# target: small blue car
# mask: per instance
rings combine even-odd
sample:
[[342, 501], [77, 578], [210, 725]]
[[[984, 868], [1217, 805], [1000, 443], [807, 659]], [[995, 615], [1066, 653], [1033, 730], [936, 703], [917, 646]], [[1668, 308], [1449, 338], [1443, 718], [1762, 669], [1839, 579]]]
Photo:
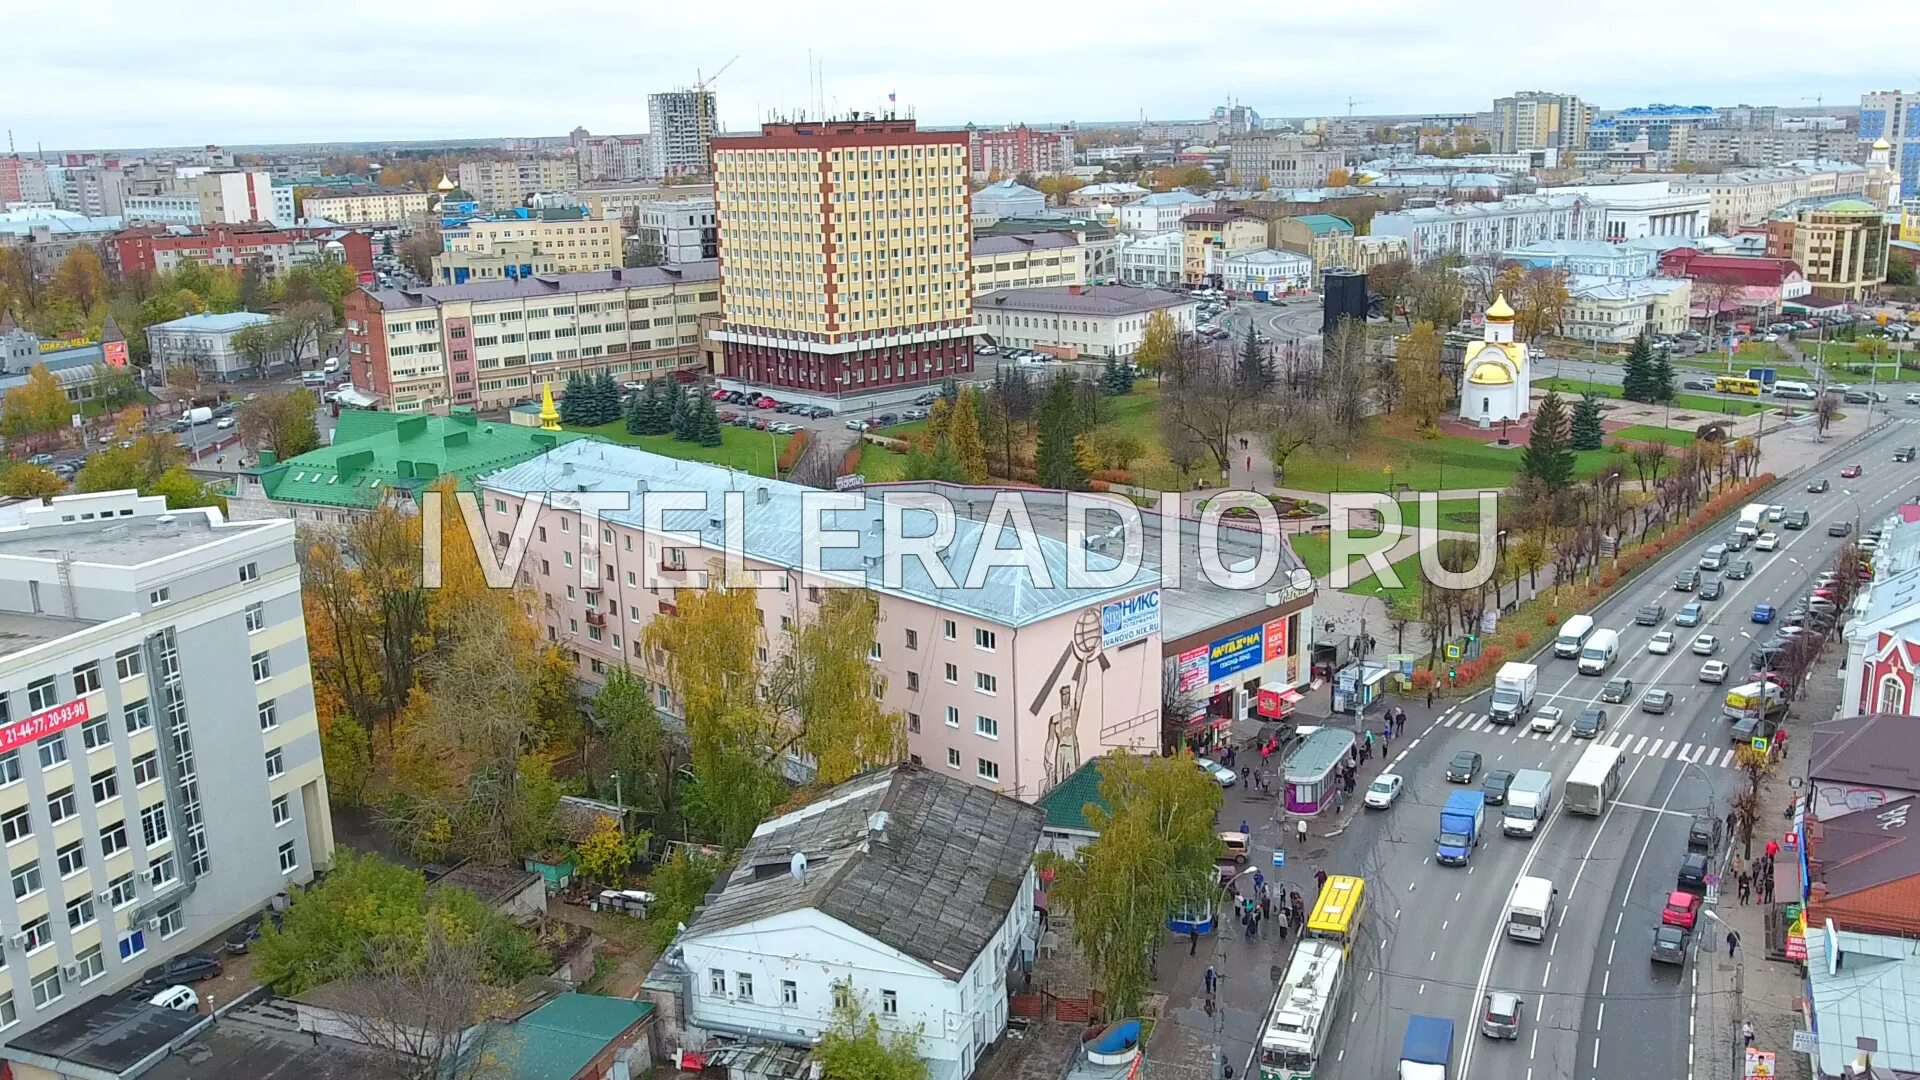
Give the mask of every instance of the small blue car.
[[1754, 605], [1751, 618], [1752, 622], [1763, 624], [1773, 622], [1775, 611], [1773, 605], [1764, 603]]

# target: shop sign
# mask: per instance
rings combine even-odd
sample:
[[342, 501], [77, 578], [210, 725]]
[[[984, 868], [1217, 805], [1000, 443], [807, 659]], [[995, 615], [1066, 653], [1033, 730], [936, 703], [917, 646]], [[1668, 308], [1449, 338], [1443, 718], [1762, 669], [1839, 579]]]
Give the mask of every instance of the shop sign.
[[1264, 636], [1263, 628], [1255, 628], [1214, 640], [1208, 647], [1208, 679], [1216, 682], [1261, 664]]
[[1745, 1080], [1771, 1080], [1776, 1076], [1775, 1065], [1775, 1052], [1760, 1050], [1750, 1047], [1745, 1050], [1745, 1063], [1743, 1073]]
[[90, 718], [89, 699], [84, 696], [0, 727], [0, 753], [83, 722]]
[[1106, 604], [1100, 608], [1103, 649], [1110, 650], [1150, 636], [1160, 631], [1160, 590], [1155, 590]]
[[1177, 658], [1177, 689], [1179, 693], [1185, 694], [1207, 682], [1208, 662], [1208, 649], [1204, 647], [1197, 647], [1179, 654]]
[[1268, 621], [1264, 628], [1264, 643], [1262, 655], [1262, 663], [1267, 663], [1288, 654], [1289, 650], [1287, 638], [1287, 619], [1283, 617]]

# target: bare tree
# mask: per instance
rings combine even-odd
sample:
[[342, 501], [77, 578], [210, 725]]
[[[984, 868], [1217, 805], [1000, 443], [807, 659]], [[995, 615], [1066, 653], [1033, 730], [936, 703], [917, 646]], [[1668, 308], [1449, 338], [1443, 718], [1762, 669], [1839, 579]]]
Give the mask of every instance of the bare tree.
[[1270, 397], [1263, 393], [1248, 390], [1239, 382], [1236, 358], [1227, 351], [1200, 344], [1189, 337], [1179, 343], [1169, 361], [1162, 391], [1161, 414], [1163, 430], [1169, 435], [1184, 431], [1212, 456], [1223, 477], [1227, 474], [1233, 455], [1234, 439], [1244, 433], [1259, 430]]
[[1376, 372], [1367, 356], [1366, 324], [1361, 320], [1345, 317], [1326, 338], [1323, 348], [1320, 398], [1328, 422], [1334, 433], [1351, 441], [1359, 437], [1374, 401], [1374, 385]]
[[382, 1072], [396, 1080], [488, 1080], [509, 1075], [501, 1056], [512, 1036], [495, 1020], [511, 1008], [511, 994], [482, 982], [482, 943], [476, 939], [452, 943], [439, 930], [430, 927], [424, 947], [415, 953], [394, 943], [381, 950], [368, 972], [339, 984], [345, 1005], [338, 1010], [339, 1020], [353, 1040], [368, 1047]]

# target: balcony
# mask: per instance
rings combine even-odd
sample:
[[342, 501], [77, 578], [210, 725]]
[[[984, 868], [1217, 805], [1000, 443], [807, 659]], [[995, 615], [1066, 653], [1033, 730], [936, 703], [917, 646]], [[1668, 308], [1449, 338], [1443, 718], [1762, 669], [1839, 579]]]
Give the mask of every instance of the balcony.
[[590, 610], [585, 613], [585, 620], [588, 625], [594, 627], [606, 627], [607, 621], [605, 613], [597, 611]]

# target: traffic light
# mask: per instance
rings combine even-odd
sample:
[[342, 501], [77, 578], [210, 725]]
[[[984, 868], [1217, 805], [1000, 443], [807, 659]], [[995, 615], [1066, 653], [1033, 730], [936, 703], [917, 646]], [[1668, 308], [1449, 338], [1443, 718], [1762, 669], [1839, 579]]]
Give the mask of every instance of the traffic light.
[[1457, 681], [1457, 668], [1451, 668], [1450, 666], [1448, 676], [1450, 682]]

